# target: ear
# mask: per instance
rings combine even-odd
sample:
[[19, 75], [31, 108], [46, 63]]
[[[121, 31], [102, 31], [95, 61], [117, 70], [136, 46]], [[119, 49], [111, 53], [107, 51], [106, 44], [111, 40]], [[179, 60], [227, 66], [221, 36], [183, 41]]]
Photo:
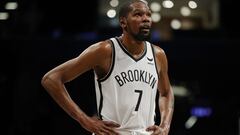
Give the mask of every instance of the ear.
[[120, 25], [123, 29], [124, 28], [126, 27], [126, 18], [124, 17], [120, 17], [120, 21], [119, 19]]

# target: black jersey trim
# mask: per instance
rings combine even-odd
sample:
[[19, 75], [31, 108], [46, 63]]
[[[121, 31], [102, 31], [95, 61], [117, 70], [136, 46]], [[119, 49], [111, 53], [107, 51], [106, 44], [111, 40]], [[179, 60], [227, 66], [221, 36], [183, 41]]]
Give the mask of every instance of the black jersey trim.
[[102, 88], [101, 83], [99, 80], [98, 83], [100, 94], [100, 101], [98, 109], [98, 116], [102, 121], [102, 117], [101, 113], [103, 106], [103, 99]]
[[110, 39], [111, 43], [112, 51], [112, 56], [110, 68], [107, 74], [103, 77], [98, 79], [98, 81], [102, 82], [106, 80], [107, 78], [108, 80], [108, 78], [111, 74], [113, 70], [115, 63], [115, 49], [113, 41]]
[[119, 38], [116, 38], [119, 45], [124, 52], [131, 58], [136, 62], [140, 60], [145, 56], [147, 51], [146, 42], [144, 42], [144, 51], [142, 55], [137, 59], [132, 56], [127, 50], [124, 46], [120, 41]]
[[158, 71], [157, 66], [156, 58], [154, 57], [156, 57], [155, 50], [153, 46], [153, 44], [151, 44], [151, 47], [154, 60], [156, 72], [157, 72], [158, 78], [160, 78]]

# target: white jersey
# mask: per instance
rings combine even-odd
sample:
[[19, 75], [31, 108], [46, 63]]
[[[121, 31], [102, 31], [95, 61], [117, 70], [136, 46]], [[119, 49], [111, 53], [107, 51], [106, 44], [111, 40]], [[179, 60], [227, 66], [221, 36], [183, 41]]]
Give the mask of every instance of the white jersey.
[[157, 89], [158, 81], [158, 75], [156, 67], [155, 59], [152, 46], [149, 42], [145, 42], [145, 47], [144, 51], [140, 57], [136, 59], [125, 49], [118, 38], [111, 38], [112, 46], [112, 61], [111, 67], [108, 74], [104, 78], [98, 79], [95, 73], [95, 82], [97, 101], [98, 111], [99, 115], [102, 120], [111, 121], [115, 122], [121, 125], [117, 131], [125, 135], [132, 134], [140, 135], [151, 134], [145, 131], [148, 126], [154, 125], [155, 109], [155, 101]]

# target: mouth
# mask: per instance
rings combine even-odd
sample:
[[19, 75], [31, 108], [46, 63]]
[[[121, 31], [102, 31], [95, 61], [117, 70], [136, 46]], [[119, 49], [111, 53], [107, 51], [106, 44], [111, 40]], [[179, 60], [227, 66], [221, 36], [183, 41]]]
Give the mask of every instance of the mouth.
[[150, 31], [150, 29], [149, 29], [144, 28], [140, 30], [145, 33], [149, 33]]
[[146, 29], [150, 29], [150, 25], [145, 25], [141, 26], [141, 28]]
[[150, 31], [150, 27], [141, 27], [140, 30], [145, 32], [149, 32]]
[[148, 31], [146, 32], [150, 31], [150, 25], [144, 25], [140, 27], [140, 30], [143, 31]]

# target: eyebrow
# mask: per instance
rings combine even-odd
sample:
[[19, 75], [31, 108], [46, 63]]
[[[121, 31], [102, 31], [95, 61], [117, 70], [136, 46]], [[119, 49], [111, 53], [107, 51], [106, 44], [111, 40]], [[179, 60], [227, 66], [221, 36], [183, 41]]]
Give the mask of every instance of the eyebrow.
[[[132, 13], [144, 12], [144, 10], [138, 9], [133, 9]], [[147, 10], [146, 13], [152, 13], [151, 10]]]

